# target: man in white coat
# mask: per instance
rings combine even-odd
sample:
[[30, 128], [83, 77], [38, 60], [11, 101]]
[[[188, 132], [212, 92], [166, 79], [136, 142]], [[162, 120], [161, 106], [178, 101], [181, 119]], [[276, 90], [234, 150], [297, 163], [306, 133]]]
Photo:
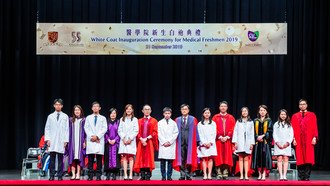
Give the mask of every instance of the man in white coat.
[[[171, 119], [172, 110], [168, 107], [164, 107], [163, 112], [164, 118], [158, 122], [158, 132], [159, 148], [159, 152], [158, 157], [160, 160], [161, 164], [161, 168], [162, 180], [165, 181], [167, 176], [167, 180], [171, 181], [172, 180], [171, 175], [172, 177], [172, 165], [174, 158], [175, 160], [176, 152], [175, 154], [176, 148], [176, 141], [179, 132], [178, 127], [175, 121]], [[165, 171], [166, 161], [167, 163], [167, 171]]]
[[100, 104], [97, 102], [93, 102], [92, 104], [92, 108], [93, 114], [90, 115], [86, 117], [86, 120], [84, 128], [85, 129], [87, 145], [86, 143], [86, 153], [88, 156], [88, 181], [94, 180], [93, 179], [94, 172], [93, 167], [94, 161], [95, 155], [97, 160], [96, 180], [101, 180], [102, 170], [102, 157], [104, 154], [104, 136], [107, 131], [107, 122], [105, 117], [101, 115], [100, 115], [99, 111], [101, 110]]
[[54, 101], [54, 105], [55, 111], [48, 116], [47, 121], [45, 127], [45, 133], [44, 138], [46, 143], [47, 143], [49, 154], [50, 152], [50, 165], [49, 163], [50, 176], [49, 180], [52, 181], [54, 180], [55, 172], [55, 159], [57, 155], [58, 165], [58, 169], [57, 173], [58, 177], [58, 180], [63, 180], [62, 175], [63, 177], [63, 155], [65, 150], [65, 146], [66, 146], [69, 140], [69, 120], [68, 115], [62, 112], [63, 104], [63, 103], [62, 99], [55, 99]]

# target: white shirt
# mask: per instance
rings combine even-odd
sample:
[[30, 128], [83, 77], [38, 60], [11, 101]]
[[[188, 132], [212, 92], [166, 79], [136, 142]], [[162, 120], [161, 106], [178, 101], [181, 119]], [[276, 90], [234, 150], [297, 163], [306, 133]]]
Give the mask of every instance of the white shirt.
[[[123, 121], [121, 117], [120, 122], [118, 129], [118, 134], [121, 140], [120, 141], [118, 154], [131, 154], [135, 155], [137, 150], [136, 145], [136, 137], [139, 131], [138, 120], [135, 116], [133, 119], [129, 118], [125, 118], [125, 121]], [[123, 140], [132, 140], [130, 144], [126, 145], [125, 145]]]
[[[168, 124], [166, 121], [166, 119], [163, 119], [158, 122], [158, 133], [159, 147], [159, 151], [158, 158], [161, 159], [175, 159], [176, 144], [176, 140], [179, 132], [177, 125], [175, 121], [171, 119], [168, 120]], [[165, 142], [170, 142], [171, 145], [167, 147], [163, 146]]]
[[[104, 134], [106, 133], [107, 129], [107, 122], [105, 117], [101, 115], [98, 115], [92, 114], [86, 117], [86, 119], [84, 129], [85, 129], [86, 137], [86, 154], [96, 154], [103, 155], [104, 153]], [[93, 142], [92, 143], [91, 138], [94, 134], [95, 135], [99, 138], [99, 143], [97, 142]], [[95, 116], [97, 116], [97, 121], [95, 125], [95, 122]]]
[[[45, 137], [44, 135], [45, 141], [50, 141], [50, 146], [48, 150], [50, 152], [64, 153], [64, 144], [69, 141], [69, 119], [67, 115], [65, 113], [61, 112], [54, 112], [48, 116], [47, 121], [45, 127]], [[59, 114], [58, 121], [57, 119], [58, 113]]]

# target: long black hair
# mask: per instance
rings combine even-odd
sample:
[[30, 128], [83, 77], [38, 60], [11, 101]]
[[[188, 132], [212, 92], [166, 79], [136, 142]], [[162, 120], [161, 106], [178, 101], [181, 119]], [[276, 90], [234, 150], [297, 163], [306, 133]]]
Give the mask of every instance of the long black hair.
[[[204, 108], [202, 112], [201, 120], [201, 124], [205, 125], [204, 124], [205, 118], [203, 115], [206, 111], [209, 111], [211, 114], [211, 112], [210, 108], [206, 107], [208, 108]], [[211, 115], [209, 119], [209, 124], [213, 123], [212, 122]]]
[[243, 118], [242, 113], [243, 109], [246, 109], [248, 112], [247, 121], [252, 121], [249, 114], [250, 113], [248, 107], [242, 107], [240, 111], [241, 115], [239, 119], [238, 120], [239, 122], [243, 122]]
[[[288, 125], [288, 127], [291, 127], [291, 121], [287, 111], [288, 110], [282, 109], [279, 111], [278, 118], [278, 127], [280, 127], [280, 122], [283, 128], [284, 128], [284, 125]], [[281, 112], [287, 113], [286, 114], [287, 116], [285, 120], [283, 121], [280, 117]]]

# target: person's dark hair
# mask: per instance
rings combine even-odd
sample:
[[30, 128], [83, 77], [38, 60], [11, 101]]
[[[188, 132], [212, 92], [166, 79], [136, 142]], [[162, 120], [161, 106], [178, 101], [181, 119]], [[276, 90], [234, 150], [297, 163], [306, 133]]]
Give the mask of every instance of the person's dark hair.
[[99, 104], [97, 105], [101, 106], [99, 102], [95, 101], [92, 103], [92, 108], [95, 104]]
[[134, 115], [134, 109], [132, 104], [127, 104], [125, 107], [122, 119], [123, 122], [125, 122], [125, 119], [127, 115], [126, 112], [126, 111], [130, 106], [132, 109], [132, 114], [131, 121], [133, 121]]
[[266, 110], [267, 112], [266, 116], [265, 117], [265, 118], [269, 118], [269, 116], [268, 107], [265, 105], [261, 105], [258, 107], [258, 111], [257, 116], [259, 119], [261, 117], [259, 113], [260, 109], [262, 108]]
[[278, 124], [279, 126], [277, 127], [280, 127], [280, 122], [283, 122], [283, 121], [280, 117], [281, 112], [285, 112], [287, 116], [285, 120], [284, 119], [284, 124], [283, 123], [281, 124], [284, 129], [284, 125], [289, 125], [287, 126], [290, 127], [291, 127], [291, 121], [287, 111], [288, 110], [282, 109], [279, 111], [278, 118]]
[[63, 105], [63, 100], [60, 98], [56, 99], [55, 99], [53, 103], [54, 104], [58, 103], [62, 105]]
[[77, 118], [77, 117], [74, 112], [75, 109], [77, 108], [81, 111], [80, 118], [83, 118], [84, 116], [84, 112], [81, 106], [80, 105], [76, 105], [73, 107], [72, 116], [72, 122], [74, 123]]
[[168, 112], [172, 113], [172, 109], [170, 107], [166, 107], [163, 109], [163, 113]]
[[228, 102], [226, 101], [222, 101], [219, 103], [219, 107], [221, 104], [224, 104], [228, 106]]
[[306, 99], [300, 99], [299, 101], [299, 105], [301, 102], [306, 102], [304, 103], [308, 104]]
[[[108, 122], [110, 122], [111, 121], [110, 114], [115, 111], [118, 116], [118, 114], [117, 109], [115, 108], [111, 108], [109, 111], [108, 118]], [[116, 119], [117, 119], [117, 118], [116, 117]]]
[[243, 109], [247, 109], [248, 112], [247, 121], [252, 121], [250, 117], [250, 116], [249, 112], [250, 114], [248, 107], [242, 107], [240, 111], [241, 115], [239, 119], [238, 120], [239, 122], [243, 122], [243, 118], [242, 113]]
[[149, 106], [150, 108], [152, 107], [148, 104], [144, 104], [142, 108], [143, 110], [145, 106]]
[[[201, 120], [201, 124], [205, 125], [204, 124], [205, 118], [203, 115], [206, 111], [209, 111], [211, 114], [211, 112], [210, 108], [204, 108], [202, 112]], [[213, 123], [212, 122], [211, 116], [210, 116], [208, 125], [209, 124]]]
[[186, 106], [190, 111], [190, 106], [187, 104], [183, 104], [180, 106], [180, 110], [181, 109]]

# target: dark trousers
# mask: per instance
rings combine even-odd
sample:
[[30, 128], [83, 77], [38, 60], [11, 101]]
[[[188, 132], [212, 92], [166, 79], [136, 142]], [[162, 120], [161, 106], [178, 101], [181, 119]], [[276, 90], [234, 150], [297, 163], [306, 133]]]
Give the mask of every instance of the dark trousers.
[[297, 167], [298, 171], [298, 175], [301, 180], [309, 179], [310, 177], [312, 165], [310, 164], [303, 164], [298, 166]]
[[96, 157], [97, 166], [96, 171], [96, 176], [99, 177], [101, 176], [102, 172], [102, 155], [96, 154], [97, 155], [93, 154], [88, 154], [88, 175], [89, 177], [93, 177], [94, 171], [93, 167], [95, 155]]
[[[164, 159], [160, 159], [160, 166], [161, 170], [162, 178], [166, 178], [166, 176], [168, 180], [170, 177], [171, 179], [173, 170], [172, 166], [173, 160]], [[167, 163], [167, 173], [165, 169], [166, 165], [166, 161]]]
[[50, 162], [49, 167], [50, 173], [50, 177], [54, 177], [55, 175], [55, 163], [56, 159], [55, 159], [57, 155], [58, 164], [57, 175], [59, 178], [63, 176], [63, 154], [55, 152], [50, 152]]

